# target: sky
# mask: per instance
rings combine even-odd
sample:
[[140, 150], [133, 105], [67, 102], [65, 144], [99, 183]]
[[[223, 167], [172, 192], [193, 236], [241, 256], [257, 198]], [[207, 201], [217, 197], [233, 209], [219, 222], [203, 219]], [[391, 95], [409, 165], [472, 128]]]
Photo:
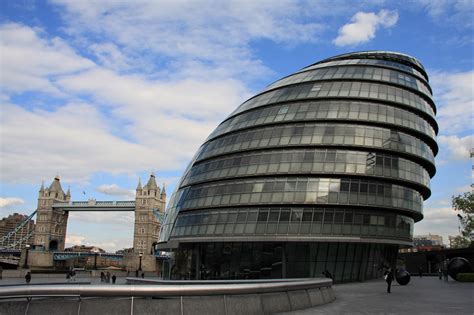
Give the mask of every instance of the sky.
[[[364, 1], [321, 0], [311, 1], [262, 0], [212, 1], [130, 1], [0, 0], [0, 217], [16, 212], [28, 214], [36, 209], [38, 191], [43, 180], [48, 186], [56, 175], [60, 176], [64, 191], [70, 186], [73, 200], [131, 200], [139, 178], [145, 183], [151, 172], [155, 172], [158, 182], [166, 185], [169, 196], [190, 159], [212, 130], [236, 107], [270, 83], [324, 58], [351, 51], [378, 50], [398, 51], [418, 58], [427, 69], [438, 110], [437, 117], [440, 127], [437, 140], [441, 150], [436, 158], [437, 173], [432, 180], [432, 196], [425, 202], [424, 219], [415, 225], [414, 234], [439, 234], [445, 237], [459, 233], [457, 217], [451, 206], [451, 196], [469, 191], [472, 180], [472, 162], [468, 154], [473, 146], [474, 10], [472, 0]], [[86, 244], [99, 246], [109, 251], [133, 246], [133, 213], [100, 213], [78, 212], [69, 215], [66, 245]]]

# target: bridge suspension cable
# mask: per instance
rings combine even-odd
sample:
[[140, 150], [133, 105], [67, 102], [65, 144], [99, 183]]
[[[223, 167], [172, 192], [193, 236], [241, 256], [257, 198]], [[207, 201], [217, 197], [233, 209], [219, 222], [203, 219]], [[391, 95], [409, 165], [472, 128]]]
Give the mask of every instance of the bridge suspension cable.
[[[26, 219], [21, 222], [10, 232], [3, 236], [0, 240], [0, 246], [3, 248], [13, 248], [18, 245], [22, 244], [27, 241], [34, 234], [34, 230], [30, 231], [28, 230], [26, 234], [27, 235], [21, 236], [23, 228], [28, 224], [37, 211], [35, 210], [34, 212], [29, 215]], [[15, 241], [11, 242], [11, 240], [12, 239]]]

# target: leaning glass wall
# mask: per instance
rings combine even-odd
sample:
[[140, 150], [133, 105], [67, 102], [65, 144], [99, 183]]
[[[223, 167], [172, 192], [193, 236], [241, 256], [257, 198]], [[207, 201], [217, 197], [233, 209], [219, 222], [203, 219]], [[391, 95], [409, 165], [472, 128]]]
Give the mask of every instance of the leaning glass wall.
[[436, 172], [434, 158], [438, 150], [435, 138], [438, 128], [435, 118], [436, 110], [427, 74], [420, 62], [409, 56], [395, 52], [374, 51], [345, 54], [315, 63], [273, 83], [238, 107], [210, 135], [195, 155], [182, 177], [169, 203], [160, 237], [160, 248], [170, 249], [176, 254], [171, 276], [176, 279], [219, 279], [317, 277], [327, 270], [338, 283], [379, 277], [384, 267], [394, 266], [398, 246], [409, 246], [412, 242], [414, 224], [423, 218], [423, 201], [430, 197], [430, 179]]
[[335, 282], [350, 282], [381, 277], [385, 268], [389, 267], [397, 255], [398, 247], [394, 245], [372, 243], [326, 242], [313, 242], [301, 241], [284, 243], [272, 242], [210, 242], [198, 244], [182, 244], [175, 257], [175, 263], [173, 273], [173, 279], [198, 279], [207, 280], [224, 279], [228, 280], [239, 279], [261, 279], [323, 277], [325, 273], [329, 272]]

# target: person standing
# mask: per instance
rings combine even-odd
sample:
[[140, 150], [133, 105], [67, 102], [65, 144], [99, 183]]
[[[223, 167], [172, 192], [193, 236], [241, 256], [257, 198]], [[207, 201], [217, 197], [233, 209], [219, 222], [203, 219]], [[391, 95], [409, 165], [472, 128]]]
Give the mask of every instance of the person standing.
[[115, 274], [113, 275], [112, 276], [112, 283], [115, 284], [116, 282], [116, 278]]
[[391, 284], [394, 278], [393, 273], [390, 267], [385, 273], [384, 276], [384, 278], [387, 283], [387, 293], [391, 293]]
[[26, 283], [29, 284], [31, 280], [31, 273], [29, 272], [27, 272], [25, 276]]

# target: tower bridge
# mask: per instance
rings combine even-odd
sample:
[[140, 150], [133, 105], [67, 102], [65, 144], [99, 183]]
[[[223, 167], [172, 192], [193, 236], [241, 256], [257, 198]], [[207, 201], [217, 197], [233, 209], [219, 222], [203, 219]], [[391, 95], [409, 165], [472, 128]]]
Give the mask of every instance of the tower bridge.
[[36, 214], [36, 228], [26, 236], [18, 240], [15, 236], [22, 226], [23, 222], [13, 231], [0, 240], [0, 251], [8, 251], [13, 240], [25, 244], [33, 239], [33, 243], [22, 259], [27, 261], [27, 265], [31, 267], [54, 267], [55, 262], [86, 255], [86, 253], [65, 252], [65, 242], [69, 212], [87, 211], [100, 212], [134, 211], [134, 219], [133, 251], [122, 255], [106, 253], [105, 256], [122, 260], [125, 268], [131, 271], [137, 270], [152, 271], [157, 270], [157, 260], [168, 258], [163, 253], [155, 251], [155, 246], [158, 241], [166, 205], [166, 190], [164, 184], [161, 188], [157, 185], [155, 175], [151, 174], [147, 183], [142, 187], [140, 179], [136, 189], [135, 200], [123, 201], [99, 201], [92, 199], [85, 201], [72, 201], [70, 190], [66, 192], [62, 189], [59, 177], [55, 177], [51, 185], [46, 188], [43, 183], [39, 191], [37, 209], [29, 216], [28, 221]]

